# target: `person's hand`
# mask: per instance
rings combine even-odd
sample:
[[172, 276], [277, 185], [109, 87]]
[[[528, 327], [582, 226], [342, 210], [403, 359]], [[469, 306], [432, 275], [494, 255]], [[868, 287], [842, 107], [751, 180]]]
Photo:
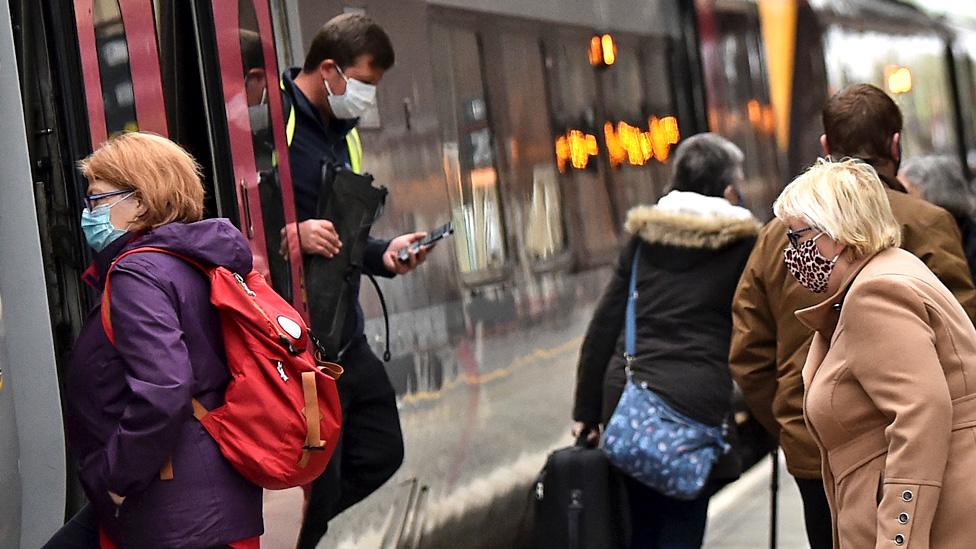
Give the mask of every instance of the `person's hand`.
[[[304, 255], [316, 254], [331, 258], [338, 254], [342, 246], [341, 242], [334, 226], [330, 220], [310, 219], [297, 224], [300, 235], [301, 250]], [[278, 254], [287, 259], [289, 252], [289, 244], [297, 240], [295, 224], [288, 224], [281, 231], [281, 243]]]
[[598, 444], [600, 436], [600, 429], [599, 425], [594, 426], [590, 426], [578, 421], [573, 424], [571, 432], [574, 439], [578, 439], [581, 433], [587, 432], [587, 434], [585, 442], [590, 446], [595, 446]]
[[389, 272], [396, 274], [404, 274], [409, 272], [425, 261], [427, 252], [434, 246], [421, 247], [416, 253], [410, 253], [407, 262], [400, 262], [397, 256], [400, 250], [408, 247], [415, 242], [423, 240], [428, 234], [424, 232], [417, 232], [402, 235], [397, 237], [392, 240], [383, 255], [383, 261], [384, 265]]

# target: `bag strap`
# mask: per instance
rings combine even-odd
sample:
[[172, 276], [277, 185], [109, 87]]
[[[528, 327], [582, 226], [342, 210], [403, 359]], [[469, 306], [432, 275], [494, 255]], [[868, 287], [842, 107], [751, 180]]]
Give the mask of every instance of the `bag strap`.
[[302, 456], [298, 463], [299, 468], [304, 468], [310, 459], [312, 451], [324, 451], [326, 442], [321, 439], [320, 424], [320, 411], [318, 405], [317, 389], [314, 372], [301, 372], [304, 400], [304, 413], [307, 425], [306, 438], [305, 444], [302, 449]]
[[[209, 270], [195, 260], [177, 252], [161, 248], [149, 246], [144, 246], [131, 249], [121, 254], [113, 260], [105, 274], [105, 281], [101, 303], [101, 320], [104, 331], [111, 345], [115, 347], [115, 339], [110, 316], [110, 274], [121, 260], [130, 255], [138, 253], [161, 253], [178, 258], [190, 264], [204, 273], [209, 275]], [[172, 458], [168, 458], [161, 469], [159, 475], [160, 480], [172, 480], [174, 476]], [[201, 420], [208, 414], [207, 410], [195, 397], [191, 402], [196, 419]]]
[[379, 299], [383, 314], [385, 326], [385, 349], [383, 357], [384, 362], [388, 362], [391, 360], [390, 343], [390, 327], [388, 311], [384, 296], [377, 281], [374, 276], [363, 271], [372, 284], [376, 292]]
[[639, 256], [640, 258], [640, 244], [638, 241], [632, 263], [628, 291], [625, 326], [625, 348], [624, 357], [626, 361], [626, 369], [629, 377], [631, 372], [630, 367], [634, 359], [636, 351], [636, 302], [638, 295], [636, 287], [637, 279]]
[[121, 254], [113, 260], [105, 274], [105, 280], [102, 298], [101, 318], [103, 329], [110, 343], [115, 347], [115, 339], [110, 316], [110, 277], [111, 273], [119, 262], [124, 258], [130, 255], [138, 253], [160, 253], [181, 259], [185, 262], [190, 264], [205, 274], [209, 274], [209, 270], [197, 261], [177, 252], [161, 248], [149, 246], [144, 246], [131, 249]]

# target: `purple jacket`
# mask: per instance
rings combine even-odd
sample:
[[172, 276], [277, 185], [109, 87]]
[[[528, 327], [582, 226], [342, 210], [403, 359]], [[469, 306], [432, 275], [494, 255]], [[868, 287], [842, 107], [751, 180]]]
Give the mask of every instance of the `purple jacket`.
[[[209, 283], [203, 274], [181, 259], [158, 253], [139, 253], [124, 258], [111, 273], [111, 319], [117, 346], [110, 344], [102, 328], [100, 303], [91, 309], [75, 345], [66, 379], [68, 444], [79, 465], [82, 484], [102, 526], [118, 546], [143, 548], [210, 548], [263, 533], [262, 490], [241, 477], [221, 455], [215, 442], [192, 416], [191, 398], [195, 397], [210, 409], [220, 405], [229, 378], [218, 316], [209, 301]], [[251, 271], [252, 257], [243, 235], [226, 220], [212, 219], [190, 224], [171, 223], [136, 238], [127, 234], [96, 256], [95, 284], [102, 289], [107, 266], [122, 252], [141, 245], [170, 249], [208, 264], [221, 265], [241, 274]], [[174, 479], [159, 480], [160, 468], [172, 457]], [[111, 502], [109, 491], [126, 497], [120, 507]]]

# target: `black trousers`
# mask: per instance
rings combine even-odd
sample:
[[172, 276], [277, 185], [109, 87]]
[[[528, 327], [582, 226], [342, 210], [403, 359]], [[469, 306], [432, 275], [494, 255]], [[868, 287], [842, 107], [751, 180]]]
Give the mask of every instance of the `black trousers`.
[[626, 482], [631, 515], [631, 549], [699, 549], [702, 545], [706, 528], [707, 512], [710, 496], [708, 492], [703, 493], [693, 500], [685, 501], [665, 496], [633, 479], [626, 476]]
[[313, 483], [307, 504], [298, 544], [299, 549], [313, 549], [327, 532], [329, 520], [370, 495], [389, 479], [403, 462], [403, 441], [394, 391], [382, 362], [373, 353], [363, 337], [347, 351], [343, 360], [344, 372], [337, 384], [343, 412], [343, 421], [341, 438], [325, 472]]
[[832, 534], [831, 515], [822, 479], [806, 479], [794, 478], [799, 489], [803, 503], [805, 526], [808, 539], [811, 549], [832, 549], [833, 538]]

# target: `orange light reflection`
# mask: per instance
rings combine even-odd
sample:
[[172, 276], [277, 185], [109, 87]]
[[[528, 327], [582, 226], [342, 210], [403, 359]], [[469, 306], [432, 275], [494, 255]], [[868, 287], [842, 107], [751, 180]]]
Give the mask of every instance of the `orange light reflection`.
[[601, 39], [602, 47], [602, 56], [603, 62], [606, 66], [610, 66], [614, 64], [617, 51], [616, 46], [612, 37], [610, 34], [604, 34]]
[[559, 136], [556, 140], [555, 147], [558, 168], [561, 173], [565, 173], [568, 164], [575, 169], [585, 169], [589, 163], [590, 157], [598, 155], [598, 147], [596, 137], [579, 130], [573, 129], [568, 131], [566, 135]]

